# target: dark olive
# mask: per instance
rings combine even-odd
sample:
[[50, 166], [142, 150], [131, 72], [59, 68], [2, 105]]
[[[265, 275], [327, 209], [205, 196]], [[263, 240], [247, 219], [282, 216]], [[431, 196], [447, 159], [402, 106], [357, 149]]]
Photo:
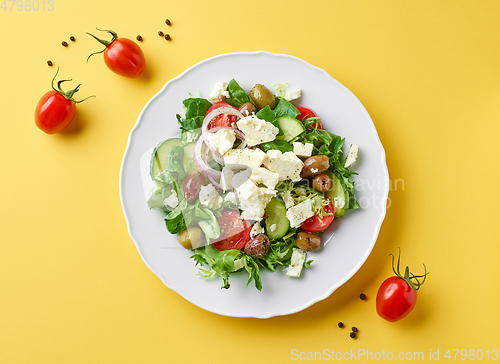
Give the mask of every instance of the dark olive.
[[273, 110], [276, 105], [276, 101], [275, 97], [267, 87], [261, 84], [256, 84], [250, 91], [249, 95], [255, 103], [259, 109], [263, 109], [264, 107], [269, 106]]
[[324, 155], [318, 155], [307, 158], [304, 162], [304, 166], [300, 175], [301, 178], [314, 176], [322, 173], [326, 171], [329, 167], [329, 158]]
[[240, 113], [244, 115], [242, 116], [248, 116], [252, 114], [257, 112], [256, 106], [249, 102], [244, 104], [239, 108]]
[[305, 251], [316, 251], [320, 249], [321, 245], [321, 238], [318, 236], [310, 233], [304, 232], [299, 232], [296, 237], [295, 241], [297, 246], [301, 249]]
[[330, 178], [327, 174], [323, 173], [318, 175], [317, 175], [313, 178], [312, 183], [313, 188], [318, 191], [321, 192], [326, 192], [330, 190], [331, 186], [331, 180]]
[[205, 178], [201, 172], [195, 170], [195, 171], [191, 172], [185, 180], [183, 188], [185, 197], [188, 203], [192, 203], [198, 198], [201, 187], [205, 183]]
[[262, 234], [258, 234], [251, 240], [245, 245], [244, 250], [247, 254], [254, 258], [259, 258], [264, 257], [267, 253], [269, 249], [270, 245], [270, 240], [266, 235]]

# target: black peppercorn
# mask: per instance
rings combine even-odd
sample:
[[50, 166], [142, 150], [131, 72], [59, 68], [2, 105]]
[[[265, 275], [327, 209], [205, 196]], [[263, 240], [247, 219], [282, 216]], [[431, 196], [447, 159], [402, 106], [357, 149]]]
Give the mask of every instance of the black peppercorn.
[[71, 36], [70, 39], [72, 42], [76, 42], [74, 41], [76, 40], [74, 36]]
[[163, 37], [167, 40], [170, 40], [171, 39], [169, 34], [165, 34], [165, 37]]
[[357, 332], [358, 331], [357, 327], [352, 326], [354, 327], [352, 327], [352, 332]]
[[356, 333], [355, 332], [351, 332], [349, 336], [354, 339], [355, 337], [356, 339]]
[[51, 60], [48, 60], [47, 62], [48, 66], [52, 66], [53, 64]]
[[343, 328], [344, 326], [345, 325], [341, 322], [339, 322], [338, 325], [339, 328]]
[[167, 20], [166, 18], [165, 23], [170, 26], [171, 24], [171, 22], [168, 18]]
[[359, 297], [360, 297], [361, 300], [366, 300], [366, 295], [363, 293], [361, 293]]
[[61, 46], [67, 47], [68, 45], [69, 44], [65, 41], [64, 40], [61, 44], [63, 45]]
[[142, 41], [143, 39], [141, 35], [137, 35], [136, 39], [139, 41]]
[[161, 31], [159, 31], [158, 34], [159, 36], [163, 37], [164, 35], [165, 34]]

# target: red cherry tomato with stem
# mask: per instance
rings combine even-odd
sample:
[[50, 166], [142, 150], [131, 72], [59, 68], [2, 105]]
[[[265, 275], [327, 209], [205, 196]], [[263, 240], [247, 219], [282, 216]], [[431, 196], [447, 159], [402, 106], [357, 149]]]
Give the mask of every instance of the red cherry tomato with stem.
[[88, 57], [87, 62], [90, 57], [95, 54], [104, 53], [104, 60], [108, 68], [116, 74], [130, 78], [135, 78], [139, 76], [145, 68], [146, 64], [144, 55], [140, 47], [136, 43], [129, 39], [125, 38], [119, 38], [115, 31], [109, 30], [99, 30], [109, 32], [112, 36], [112, 41], [101, 40], [92, 34], [87, 33], [105, 46], [105, 49], [101, 51], [93, 53]]
[[[236, 122], [238, 121], [238, 117], [234, 115], [224, 114], [220, 114], [212, 119], [208, 124], [207, 129], [209, 130], [215, 127], [226, 126], [231, 127], [235, 127]], [[207, 115], [212, 111], [218, 108], [223, 107], [229, 107], [237, 110], [238, 109], [230, 105], [225, 102], [217, 102], [212, 105], [208, 110], [206, 114]]]
[[248, 221], [241, 220], [238, 212], [234, 211], [226, 211], [217, 220], [220, 228], [221, 234], [218, 239], [213, 239], [213, 246], [220, 251], [232, 249], [236, 249], [241, 250], [250, 239], [251, 225]]
[[[297, 119], [302, 120], [306, 120], [311, 117], [318, 117], [318, 115], [312, 109], [300, 106], [296, 108], [298, 109], [300, 113], [297, 117]], [[316, 120], [318, 125], [317, 129], [322, 129], [322, 124], [320, 120]], [[316, 127], [316, 122], [312, 122], [312, 127]]]
[[324, 230], [330, 226], [334, 219], [334, 209], [333, 205], [330, 201], [329, 204], [323, 207], [326, 213], [332, 213], [332, 215], [327, 215], [321, 218], [316, 214], [310, 218], [306, 220], [301, 224], [301, 228], [309, 232], [318, 232]]
[[64, 92], [61, 88], [61, 83], [72, 80], [60, 80], [57, 84], [57, 90], [54, 86], [54, 81], [59, 71], [59, 67], [51, 83], [53, 90], [44, 94], [37, 104], [34, 117], [37, 127], [44, 132], [48, 134], [54, 134], [66, 128], [72, 121], [76, 113], [76, 103], [79, 103], [87, 99], [76, 101], [73, 99], [73, 95], [79, 91], [80, 84], [70, 91]]
[[[404, 276], [400, 274], [399, 268], [400, 258], [400, 250], [396, 269], [394, 266], [394, 255], [391, 254], [392, 258], [392, 264], [393, 270], [396, 276], [391, 277], [385, 280], [381, 285], [378, 291], [376, 299], [376, 308], [378, 315], [388, 321], [393, 322], [400, 320], [407, 316], [413, 309], [417, 300], [417, 291], [424, 282], [428, 273], [424, 263], [424, 275], [416, 276], [409, 271], [409, 266], [406, 267]], [[418, 278], [423, 278], [422, 283]]]

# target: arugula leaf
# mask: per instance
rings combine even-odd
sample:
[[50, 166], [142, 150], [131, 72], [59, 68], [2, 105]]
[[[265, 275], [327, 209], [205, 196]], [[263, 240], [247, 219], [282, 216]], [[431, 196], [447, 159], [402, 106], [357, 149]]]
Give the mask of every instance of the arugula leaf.
[[260, 292], [262, 289], [262, 284], [261, 280], [259, 267], [257, 263], [253, 258], [248, 255], [245, 255], [245, 262], [244, 266], [247, 271], [249, 274], [249, 278], [246, 285], [247, 287], [253, 279], [254, 280], [255, 286]]
[[290, 143], [285, 141], [286, 140], [275, 139], [274, 141], [260, 144], [259, 146], [265, 153], [269, 150], [278, 150], [282, 152], [282, 153], [289, 152], [293, 151], [293, 147]]
[[207, 99], [199, 98], [195, 98], [191, 97], [183, 101], [184, 108], [186, 109], [185, 118], [181, 120], [181, 117], [178, 113], [176, 116], [179, 124], [182, 131], [190, 131], [198, 129], [202, 127], [203, 120], [207, 111], [213, 105]]
[[231, 250], [220, 251], [216, 258], [215, 263], [218, 267], [227, 272], [233, 272], [242, 267], [235, 264], [242, 258], [243, 254], [240, 250], [234, 249], [229, 249]]
[[291, 103], [285, 99], [279, 99], [279, 101], [277, 105], [273, 110], [276, 118], [284, 117], [285, 116], [293, 118], [296, 118], [300, 113], [296, 107]]
[[227, 89], [229, 93], [230, 97], [226, 98], [226, 102], [231, 105], [237, 108], [241, 107], [244, 104], [249, 102], [254, 104], [253, 100], [247, 94], [239, 85], [233, 78], [229, 83]]

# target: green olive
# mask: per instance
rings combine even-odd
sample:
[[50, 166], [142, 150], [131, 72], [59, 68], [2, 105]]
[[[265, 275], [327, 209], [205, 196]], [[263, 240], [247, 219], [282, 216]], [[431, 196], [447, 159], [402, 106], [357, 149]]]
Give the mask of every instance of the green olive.
[[276, 105], [276, 101], [275, 97], [267, 87], [261, 84], [256, 84], [250, 91], [249, 96], [255, 103], [259, 109], [263, 109], [264, 107], [268, 106], [272, 109], [274, 109]]
[[202, 245], [202, 234], [201, 229], [200, 229], [196, 227], [191, 227], [182, 231], [179, 235], [178, 240], [181, 245], [186, 249], [190, 249], [189, 250], [197, 248]]
[[299, 232], [296, 237], [295, 241], [297, 246], [301, 249], [305, 251], [316, 251], [320, 249], [321, 245], [321, 238], [318, 236], [310, 233], [304, 232]]

